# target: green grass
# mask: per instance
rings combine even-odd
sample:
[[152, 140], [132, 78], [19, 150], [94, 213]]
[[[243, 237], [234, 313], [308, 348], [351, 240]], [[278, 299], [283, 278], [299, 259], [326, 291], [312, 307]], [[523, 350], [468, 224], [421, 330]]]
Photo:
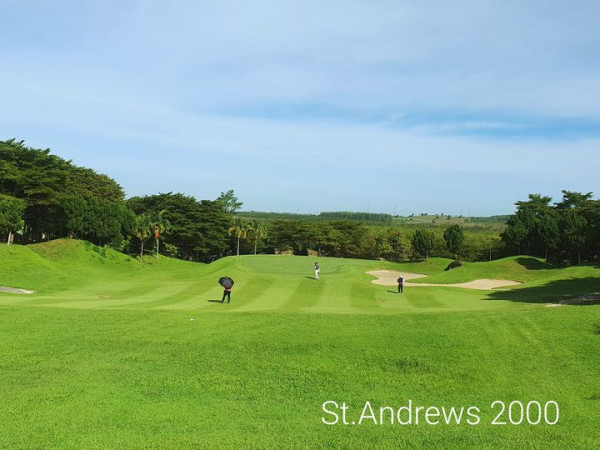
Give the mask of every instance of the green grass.
[[[488, 262], [465, 262], [463, 266], [447, 271], [443, 271], [442, 264], [435, 265], [434, 271], [422, 272], [431, 275], [426, 279], [410, 280], [416, 282], [447, 283], [456, 283], [479, 279], [505, 279], [529, 283], [545, 282], [552, 279], [581, 278], [587, 276], [597, 276], [599, 271], [597, 267], [590, 265], [574, 266], [566, 268], [549, 264], [538, 258], [526, 256], [516, 256]], [[419, 270], [419, 264], [409, 266], [415, 270]], [[441, 260], [436, 259], [433, 264]]]
[[[287, 256], [248, 256], [225, 258], [209, 265], [146, 257], [143, 266], [135, 259], [79, 241], [56, 241], [26, 247], [0, 245], [0, 284], [39, 291], [31, 295], [0, 294], [0, 447], [123, 448], [249, 447], [254, 448], [324, 447], [533, 448], [597, 448], [600, 441], [600, 305], [549, 308], [544, 305], [565, 295], [600, 291], [600, 269], [591, 266], [558, 268], [524, 257], [472, 264], [444, 273], [447, 259], [402, 265], [376, 261], [320, 258], [321, 281], [312, 280], [312, 258]], [[322, 403], [328, 400], [348, 403], [354, 420], [368, 399], [375, 407], [404, 405], [409, 399], [421, 406], [480, 406], [482, 423], [478, 426], [322, 425]], [[480, 278], [517, 279], [525, 284], [503, 292], [415, 286], [399, 297], [391, 288], [373, 285], [365, 270], [392, 269], [429, 274], [423, 281], [457, 282]], [[491, 426], [492, 412], [488, 407], [494, 400], [557, 401], [562, 410], [559, 425]], [[225, 274], [236, 279], [231, 305], [218, 304], [222, 291], [215, 281]]]

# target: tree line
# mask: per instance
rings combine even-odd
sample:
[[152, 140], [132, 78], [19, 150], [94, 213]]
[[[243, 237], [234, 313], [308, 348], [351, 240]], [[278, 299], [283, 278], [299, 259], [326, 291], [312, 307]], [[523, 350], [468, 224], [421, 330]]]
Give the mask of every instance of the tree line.
[[134, 217], [126, 207], [124, 200], [124, 191], [114, 180], [107, 176], [86, 168], [75, 166], [71, 162], [51, 154], [49, 149], [43, 150], [28, 148], [22, 142], [10, 141], [0, 141], [0, 192], [5, 211], [10, 211], [13, 218], [17, 213], [21, 218], [4, 226], [2, 233], [12, 236], [19, 232], [18, 239], [25, 243], [36, 242], [76, 234], [80, 237], [99, 244], [110, 244], [118, 247], [133, 224]]
[[137, 253], [144, 254], [144, 244], [153, 240], [157, 250], [162, 240], [164, 252], [172, 256], [195, 261], [211, 260], [228, 253], [229, 241], [228, 231], [233, 213], [240, 205], [232, 191], [228, 191], [215, 200], [197, 200], [190, 196], [169, 193], [126, 199], [122, 187], [110, 177], [87, 168], [80, 167], [45, 150], [29, 148], [21, 141], [0, 141], [0, 235], [9, 243], [15, 240], [24, 244], [64, 237], [84, 239], [99, 245], [106, 245], [131, 254]]
[[[544, 258], [551, 262], [567, 265], [577, 263], [596, 261], [600, 258], [600, 200], [594, 200], [592, 193], [573, 192], [564, 190], [562, 201], [551, 205], [552, 198], [531, 193], [528, 200], [516, 202], [516, 211], [514, 215], [494, 217], [507, 219], [503, 232], [494, 231], [490, 228], [468, 228], [455, 224], [443, 228], [424, 225], [412, 227], [403, 226], [370, 226], [364, 223], [346, 220], [336, 220], [317, 222], [298, 219], [282, 219], [264, 220], [266, 233], [260, 240], [260, 249], [265, 252], [276, 252], [287, 251], [299, 255], [314, 254], [328, 256], [359, 258], [381, 258], [396, 261], [434, 256], [464, 259], [470, 261], [479, 261], [524, 254]], [[238, 250], [241, 242], [242, 253], [250, 252], [248, 246], [257, 245], [251, 232], [238, 235]]]
[[359, 212], [337, 211], [339, 212], [321, 212], [318, 217], [331, 220], [356, 220], [364, 222], [375, 222], [392, 223], [392, 216], [389, 214], [381, 213]]
[[516, 202], [516, 213], [509, 217], [503, 231], [483, 227], [465, 228], [457, 223], [441, 228], [424, 224], [416, 228], [386, 222], [392, 217], [384, 214], [329, 212], [308, 219], [300, 215], [253, 214], [249, 218], [238, 212], [242, 204], [231, 189], [213, 200], [202, 200], [180, 193], [163, 193], [125, 198], [124, 191], [116, 181], [91, 169], [80, 167], [45, 150], [28, 148], [21, 142], [0, 140], [0, 238], [8, 242], [31, 243], [62, 237], [79, 238], [141, 256], [150, 251], [192, 261], [210, 261], [226, 255], [288, 252], [300, 255], [317, 255], [356, 258], [380, 258], [395, 261], [436, 256], [478, 261], [518, 254], [527, 254], [566, 264], [597, 260], [600, 253], [600, 201], [592, 199], [592, 194], [564, 191], [562, 201], [552, 204], [552, 198], [532, 193], [528, 200]]
[[[383, 227], [351, 221], [311, 221], [280, 219], [259, 221], [239, 216], [237, 229], [246, 231], [236, 234], [238, 247], [241, 254], [255, 253], [257, 247], [261, 253], [291, 253], [297, 255], [315, 255], [350, 258], [381, 259], [396, 261], [425, 258], [436, 256], [452, 258], [458, 257], [473, 261], [490, 259], [490, 253], [496, 258], [506, 255], [506, 249], [497, 233], [471, 232], [458, 225], [452, 225], [444, 229], [422, 229], [412, 230], [396, 226]], [[262, 223], [262, 229], [256, 226]]]
[[314, 221], [350, 220], [352, 221], [367, 222], [374, 224], [380, 224], [384, 225], [389, 224], [393, 221], [393, 215], [382, 213], [358, 212], [339, 211], [329, 212], [321, 212], [317, 214], [274, 212], [263, 212], [250, 210], [239, 213], [247, 218], [265, 220], [287, 219], [291, 220]]
[[600, 200], [594, 200], [592, 192], [582, 193], [562, 190], [563, 197], [561, 201], [551, 204], [553, 198], [537, 194], [530, 194], [528, 200], [516, 202], [517, 212], [508, 220], [506, 229], [502, 234], [503, 241], [517, 254], [526, 254], [546, 258], [547, 260], [567, 265], [571, 264], [597, 260], [600, 254]]
[[191, 261], [211, 261], [228, 254], [229, 246], [229, 236], [228, 231], [231, 225], [234, 205], [237, 200], [232, 191], [228, 191], [215, 200], [197, 200], [193, 197], [179, 193], [161, 193], [154, 195], [132, 197], [127, 202], [127, 206], [139, 217], [149, 216], [157, 218], [161, 215], [165, 232], [159, 235], [163, 242], [163, 253], [169, 256]]

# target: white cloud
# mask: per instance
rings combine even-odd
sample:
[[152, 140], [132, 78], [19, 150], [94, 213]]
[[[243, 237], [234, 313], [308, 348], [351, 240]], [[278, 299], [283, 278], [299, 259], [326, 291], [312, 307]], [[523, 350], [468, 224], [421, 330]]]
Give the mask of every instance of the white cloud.
[[[363, 208], [378, 192], [385, 192], [379, 208], [390, 208], [386, 196], [402, 192], [415, 207], [469, 203], [460, 197], [471, 195], [482, 208], [491, 197], [509, 208], [516, 198], [555, 184], [567, 188], [587, 177], [595, 179], [598, 138], [556, 140], [549, 136], [525, 141], [465, 136], [470, 132], [520, 132], [529, 126], [521, 117], [548, 117], [558, 124], [571, 118], [600, 121], [600, 33], [595, 23], [600, 7], [594, 2], [504, 2], [475, 0], [459, 2], [334, 1], [254, 2], [73, 2], [65, 9], [13, 2], [0, 40], [0, 137], [21, 137], [40, 147], [54, 146], [56, 152], [119, 177], [131, 193], [182, 190], [204, 197], [236, 185], [257, 205], [312, 204], [329, 208]], [[276, 116], [279, 107], [292, 112], [311, 104], [296, 120]], [[237, 162], [225, 175], [218, 169], [221, 159]], [[428, 116], [445, 116], [443, 120], [427, 120]], [[361, 118], [371, 115], [382, 119], [367, 121]], [[317, 195], [327, 183], [327, 196]], [[322, 118], [318, 110], [332, 111]]]

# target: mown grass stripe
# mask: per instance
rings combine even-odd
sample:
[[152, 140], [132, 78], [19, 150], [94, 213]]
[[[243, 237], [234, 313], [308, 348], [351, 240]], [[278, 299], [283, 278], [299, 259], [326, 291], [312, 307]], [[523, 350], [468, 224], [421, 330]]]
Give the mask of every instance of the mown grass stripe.
[[165, 306], [173, 307], [174, 306], [190, 300], [191, 299], [204, 298], [206, 292], [212, 288], [207, 283], [203, 282], [190, 283], [184, 288], [163, 297], [145, 302], [132, 304], [123, 306], [124, 308], [141, 309], [150, 308], [148, 309], [153, 309]]
[[[279, 309], [288, 300], [295, 288], [296, 283], [294, 279], [278, 279], [270, 277], [259, 277], [252, 279], [249, 286], [240, 289], [239, 295], [244, 303], [239, 306], [236, 303], [236, 309], [240, 311], [251, 311]], [[247, 302], [244, 297], [251, 295], [255, 296], [255, 300]]]
[[352, 306], [352, 293], [350, 283], [345, 280], [340, 280], [335, 278], [333, 279], [320, 280], [319, 283], [323, 283], [322, 292], [318, 301], [312, 306], [304, 310], [314, 312], [338, 312], [347, 313], [358, 312], [357, 308]]
[[319, 301], [323, 294], [324, 284], [311, 277], [305, 277], [304, 279], [300, 279], [291, 295], [282, 308], [288, 310], [296, 310], [314, 307]]

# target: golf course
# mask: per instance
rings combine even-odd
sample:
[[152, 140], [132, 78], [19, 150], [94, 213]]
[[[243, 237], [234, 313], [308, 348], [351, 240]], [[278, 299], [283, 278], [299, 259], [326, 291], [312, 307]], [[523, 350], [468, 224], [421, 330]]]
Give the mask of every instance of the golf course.
[[[1, 385], [0, 448], [190, 448], [263, 448], [267, 447], [382, 448], [419, 446], [425, 448], [541, 448], [596, 448], [600, 438], [600, 300], [600, 268], [595, 264], [559, 267], [526, 255], [485, 262], [466, 262], [463, 267], [444, 272], [450, 260], [438, 258], [406, 263], [338, 258], [319, 258], [321, 280], [313, 279], [313, 258], [303, 256], [249, 255], [226, 257], [209, 264], [146, 256], [143, 261], [79, 239], [61, 239], [24, 246], [0, 246], [0, 286], [35, 291], [30, 294], [0, 292], [0, 381]], [[380, 422], [380, 407], [400, 408], [410, 403], [414, 406], [445, 408], [478, 407], [479, 423], [428, 423], [422, 414], [419, 423]], [[519, 421], [505, 413], [498, 420], [506, 425], [492, 424], [501, 411], [493, 402], [514, 402], [558, 405], [560, 413], [555, 423]], [[424, 275], [410, 280], [400, 296], [394, 286], [380, 285], [370, 271], [385, 271]], [[477, 280], [510, 280], [515, 284], [493, 290], [446, 286]], [[325, 401], [348, 405], [348, 425], [336, 419], [322, 408]], [[221, 304], [222, 287], [216, 281], [224, 275], [235, 279], [230, 304]], [[377, 417], [359, 419], [367, 401]]]
[[366, 1], [89, 1], [51, 2], [9, 0], [1, 3], [0, 56], [0, 450], [275, 449], [600, 450], [600, 44], [600, 1]]

